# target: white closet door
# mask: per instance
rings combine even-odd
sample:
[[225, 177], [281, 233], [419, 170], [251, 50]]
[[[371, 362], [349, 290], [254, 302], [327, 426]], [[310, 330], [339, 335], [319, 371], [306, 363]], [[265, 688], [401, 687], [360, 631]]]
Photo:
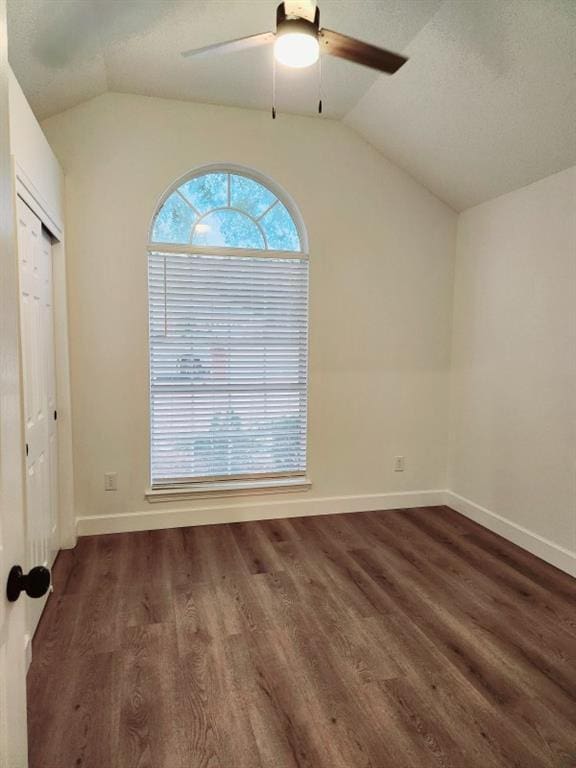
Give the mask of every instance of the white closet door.
[[[22, 357], [24, 393], [24, 423], [26, 451], [26, 534], [27, 554], [26, 571], [39, 564], [51, 568], [57, 549], [57, 446], [52, 268], [52, 253], [50, 237], [43, 229], [40, 220], [19, 197], [17, 206], [18, 222], [18, 247]], [[32, 638], [47, 598], [28, 601], [28, 635]]]

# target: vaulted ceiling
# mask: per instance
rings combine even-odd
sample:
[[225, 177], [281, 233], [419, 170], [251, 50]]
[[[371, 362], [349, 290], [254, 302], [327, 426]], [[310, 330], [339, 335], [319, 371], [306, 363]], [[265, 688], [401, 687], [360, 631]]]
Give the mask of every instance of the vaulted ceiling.
[[[323, 98], [327, 115], [343, 121], [458, 211], [576, 163], [576, 3], [571, 0], [321, 0], [322, 25], [410, 55], [410, 61], [393, 78], [329, 57], [323, 61]], [[9, 55], [12, 66], [39, 120], [108, 90], [269, 110], [271, 102], [271, 49], [261, 49], [202, 60], [183, 60], [179, 51], [274, 28], [276, 0], [9, 0]], [[314, 115], [319, 91], [316, 70], [278, 71], [277, 102], [282, 111]]]

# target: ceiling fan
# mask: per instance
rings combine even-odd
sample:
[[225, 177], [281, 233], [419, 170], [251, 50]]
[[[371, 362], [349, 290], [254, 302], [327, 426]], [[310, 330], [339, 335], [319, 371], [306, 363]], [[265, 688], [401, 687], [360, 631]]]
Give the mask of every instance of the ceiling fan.
[[[321, 53], [326, 53], [392, 75], [407, 61], [406, 57], [337, 32], [320, 27], [320, 10], [313, 0], [285, 0], [277, 7], [276, 18], [276, 32], [266, 32], [182, 52], [184, 58], [238, 52], [260, 47], [273, 42], [275, 61], [293, 68], [306, 68], [317, 62]], [[273, 118], [276, 111], [273, 106]], [[319, 111], [322, 111], [320, 100]]]

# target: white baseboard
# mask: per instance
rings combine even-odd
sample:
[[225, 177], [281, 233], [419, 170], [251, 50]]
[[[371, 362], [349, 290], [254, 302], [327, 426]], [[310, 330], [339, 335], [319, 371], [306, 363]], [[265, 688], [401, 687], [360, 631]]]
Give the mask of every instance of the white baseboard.
[[576, 576], [576, 553], [569, 550], [511, 521], [504, 517], [483, 507], [468, 499], [450, 491], [446, 491], [444, 495], [444, 503], [458, 512], [487, 528], [572, 576]]
[[451, 491], [427, 490], [422, 491], [299, 499], [281, 499], [253, 502], [240, 502], [183, 509], [159, 509], [111, 515], [100, 515], [77, 517], [76, 524], [78, 536], [152, 530], [212, 524], [359, 512], [446, 505], [572, 576], [576, 576], [576, 554], [565, 548]]
[[434, 506], [444, 504], [444, 492], [439, 490], [424, 491], [301, 499], [287, 499], [253, 502], [239, 502], [207, 507], [198, 507], [187, 509], [166, 509], [109, 515], [77, 517], [77, 532], [79, 536], [113, 533], [152, 530], [201, 525], [271, 519], [405, 508]]

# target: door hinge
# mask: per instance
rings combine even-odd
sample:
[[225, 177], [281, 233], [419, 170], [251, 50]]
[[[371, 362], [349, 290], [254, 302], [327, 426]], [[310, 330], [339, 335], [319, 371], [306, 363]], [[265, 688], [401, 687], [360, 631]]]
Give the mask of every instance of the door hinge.
[[57, 420], [58, 416], [57, 410], [54, 410], [54, 420]]
[[27, 443], [25, 444], [25, 448], [26, 456], [30, 455], [29, 454], [29, 444]]

